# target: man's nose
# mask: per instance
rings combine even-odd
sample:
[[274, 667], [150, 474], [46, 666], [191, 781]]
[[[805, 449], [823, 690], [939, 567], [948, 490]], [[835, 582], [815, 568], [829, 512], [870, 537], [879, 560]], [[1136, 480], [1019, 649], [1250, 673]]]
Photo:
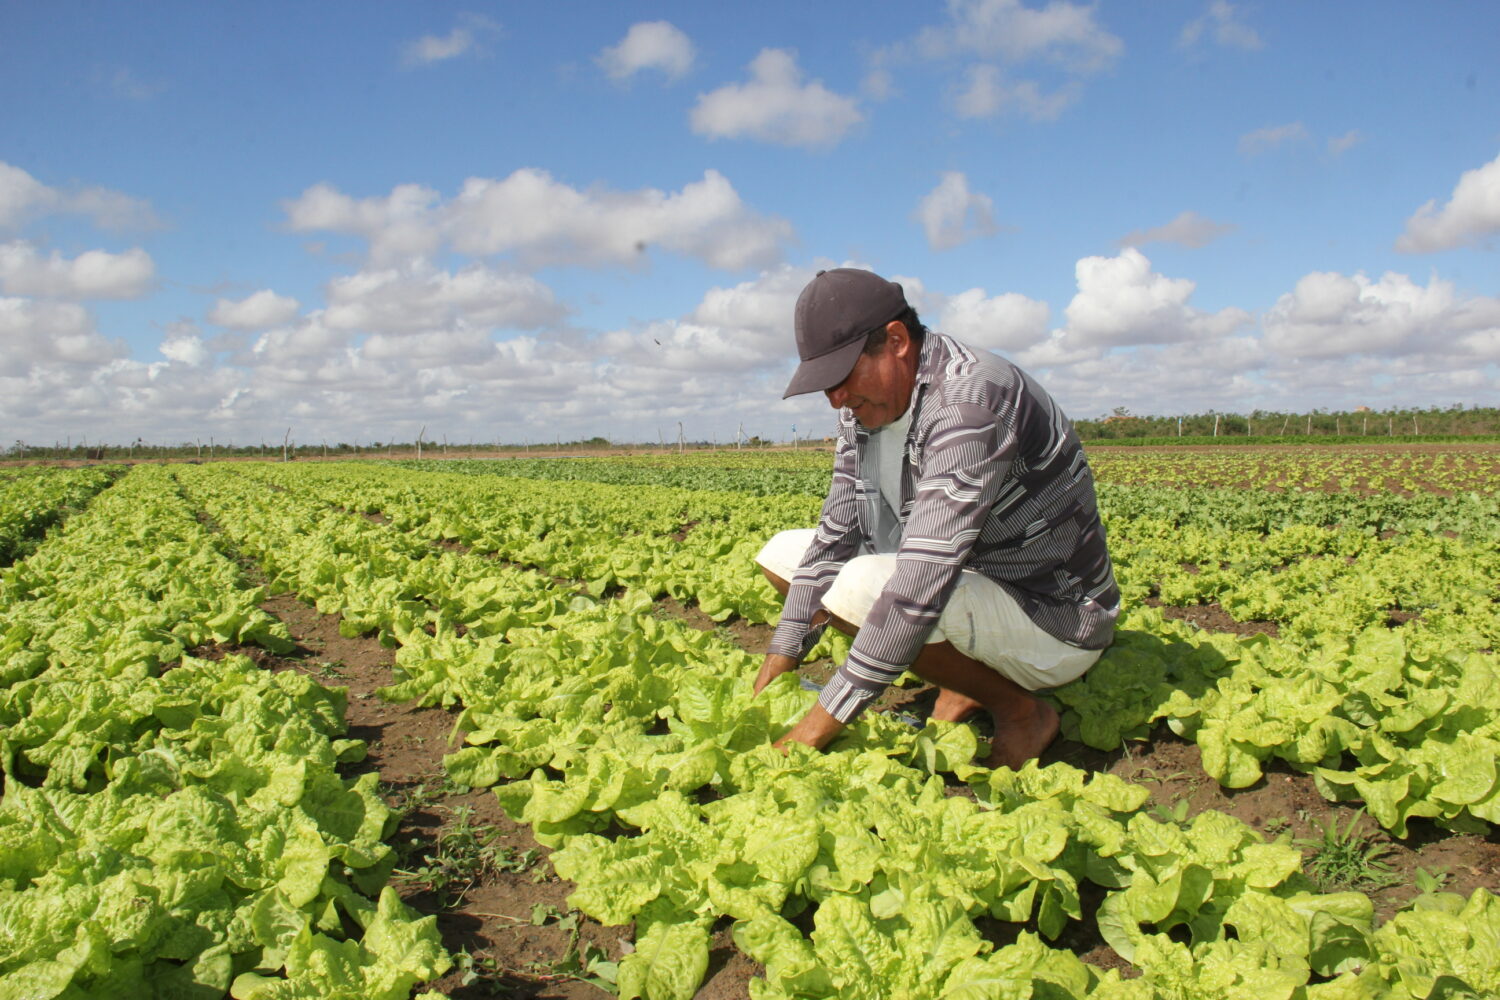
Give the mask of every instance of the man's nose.
[[843, 383], [824, 391], [827, 397], [831, 406], [836, 409], [842, 408], [847, 397], [848, 393]]

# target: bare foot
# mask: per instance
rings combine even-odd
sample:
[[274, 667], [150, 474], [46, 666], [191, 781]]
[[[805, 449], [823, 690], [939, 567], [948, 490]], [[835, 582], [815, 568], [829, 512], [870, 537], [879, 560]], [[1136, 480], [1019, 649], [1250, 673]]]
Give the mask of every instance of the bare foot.
[[996, 730], [990, 755], [980, 763], [991, 768], [1006, 766], [1018, 771], [1028, 760], [1039, 757], [1057, 736], [1060, 726], [1059, 716], [1053, 707], [1040, 699], [1028, 698], [1026, 702], [1002, 717], [996, 716]]
[[934, 720], [960, 723], [964, 721], [982, 706], [980, 702], [946, 688], [942, 688], [929, 718]]

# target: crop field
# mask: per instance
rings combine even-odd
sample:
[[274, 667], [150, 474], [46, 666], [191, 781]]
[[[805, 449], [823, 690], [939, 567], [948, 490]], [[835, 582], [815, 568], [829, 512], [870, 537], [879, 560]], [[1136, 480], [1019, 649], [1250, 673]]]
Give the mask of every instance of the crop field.
[[935, 692], [909, 676], [824, 753], [769, 745], [804, 713], [848, 646], [830, 632], [806, 666], [750, 696], [779, 606], [752, 559], [771, 533], [816, 522], [832, 456], [819, 450], [493, 461], [221, 463], [0, 471], [0, 1000], [92, 997], [395, 1000], [408, 997], [933, 998], [1348, 1000], [1500, 997], [1500, 445], [1089, 449], [1125, 606], [1114, 645], [1084, 677], [1047, 695], [1064, 717], [1060, 740], [1019, 772], [978, 768], [987, 729], [928, 720]]

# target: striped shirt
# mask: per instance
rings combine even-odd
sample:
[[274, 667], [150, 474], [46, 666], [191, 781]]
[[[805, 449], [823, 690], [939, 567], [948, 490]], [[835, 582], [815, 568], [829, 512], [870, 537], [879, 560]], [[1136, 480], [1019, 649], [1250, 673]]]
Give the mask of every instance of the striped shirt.
[[[980, 572], [1006, 590], [1038, 627], [1060, 640], [1084, 649], [1102, 649], [1111, 642], [1120, 600], [1098, 512], [1092, 473], [1071, 422], [1035, 380], [1007, 360], [930, 331], [923, 344], [912, 397], [901, 479], [901, 537], [896, 568], [853, 643], [846, 661], [822, 692], [819, 703], [840, 722], [850, 722], [916, 659], [965, 568]], [[846, 562], [860, 553], [881, 551], [874, 534], [882, 505], [877, 469], [867, 460], [870, 435], [847, 408], [841, 410], [832, 481], [814, 537], [795, 574], [769, 651], [803, 660], [823, 630], [810, 625], [822, 597]]]

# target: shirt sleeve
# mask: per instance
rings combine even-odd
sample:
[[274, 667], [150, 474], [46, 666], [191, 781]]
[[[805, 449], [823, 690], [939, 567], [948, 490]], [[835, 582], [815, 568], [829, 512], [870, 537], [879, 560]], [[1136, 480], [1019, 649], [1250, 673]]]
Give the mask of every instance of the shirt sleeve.
[[826, 626], [811, 627], [811, 620], [824, 595], [845, 563], [858, 553], [860, 536], [856, 504], [856, 444], [852, 420], [841, 424], [829, 494], [825, 500], [814, 537], [792, 579], [780, 619], [769, 647], [769, 652], [793, 657], [799, 662], [806, 657]]
[[939, 618], [1006, 479], [1017, 449], [1015, 434], [1007, 431], [993, 409], [970, 402], [943, 407], [928, 437], [914, 489], [913, 507], [904, 530], [896, 567], [859, 632], [842, 667], [821, 693], [819, 704], [840, 722], [850, 722], [915, 660]]

